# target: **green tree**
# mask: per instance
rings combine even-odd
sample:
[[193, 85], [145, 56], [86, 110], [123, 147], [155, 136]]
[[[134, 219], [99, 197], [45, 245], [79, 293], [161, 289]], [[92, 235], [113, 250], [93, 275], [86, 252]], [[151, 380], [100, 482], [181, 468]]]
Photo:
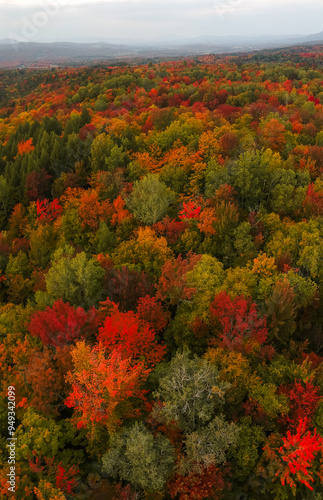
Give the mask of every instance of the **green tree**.
[[34, 266], [42, 268], [46, 268], [50, 261], [51, 255], [55, 248], [57, 241], [57, 234], [53, 226], [49, 224], [39, 226], [31, 232], [30, 239], [30, 248], [29, 255], [30, 261]]
[[3, 175], [1, 175], [0, 178], [0, 228], [4, 228], [7, 222], [7, 219], [9, 215], [10, 210], [13, 205], [11, 196], [10, 191], [11, 193], [10, 187], [7, 181]]
[[75, 245], [79, 245], [83, 246], [87, 239], [85, 233], [82, 229], [81, 222], [78, 211], [78, 208], [72, 207], [65, 210], [62, 217], [60, 232], [61, 230], [62, 239], [68, 244], [72, 243]]
[[48, 418], [36, 412], [33, 407], [29, 407], [25, 413], [20, 424], [17, 429], [16, 436], [20, 444], [17, 450], [17, 460], [28, 460], [32, 455], [33, 450], [40, 454], [49, 458], [55, 457], [55, 460], [60, 461], [66, 465], [72, 465], [83, 460], [84, 454], [80, 446], [84, 441], [84, 437], [74, 429], [69, 419], [65, 419], [58, 422], [51, 418]]
[[150, 225], [162, 219], [166, 214], [169, 207], [175, 200], [175, 193], [162, 182], [157, 175], [149, 174], [140, 180], [135, 182], [133, 190], [127, 201], [127, 206], [134, 214], [139, 221], [145, 224]]
[[92, 143], [91, 148], [90, 156], [91, 168], [92, 172], [97, 172], [103, 170], [114, 170], [117, 168], [125, 166], [127, 155], [122, 146], [115, 144], [111, 137], [103, 133], [95, 138]]
[[201, 314], [207, 310], [212, 299], [223, 283], [225, 275], [223, 268], [223, 264], [217, 259], [207, 254], [204, 254], [194, 268], [194, 269], [186, 274], [186, 281], [188, 286], [196, 288], [196, 293], [193, 299], [193, 305], [199, 312]]
[[9, 257], [9, 261], [6, 268], [6, 275], [11, 275], [15, 276], [19, 274], [20, 274], [25, 278], [29, 276], [30, 274], [30, 268], [27, 255], [24, 252], [20, 251], [17, 256], [13, 256], [12, 253]]
[[305, 171], [298, 172], [296, 173], [292, 170], [279, 169], [275, 174], [274, 179], [275, 185], [271, 191], [270, 205], [272, 210], [277, 213], [286, 214], [292, 217], [298, 210], [299, 212], [302, 208], [310, 178], [309, 172]]
[[136, 422], [133, 427], [127, 428], [111, 437], [111, 445], [109, 450], [103, 458], [103, 468], [106, 473], [114, 478], [118, 477], [123, 480], [130, 482], [134, 487], [139, 488], [147, 492], [158, 492], [162, 491], [174, 466], [175, 458], [174, 448], [168, 438], [160, 434], [155, 437], [144, 425], [142, 422]]
[[191, 472], [202, 472], [203, 469], [215, 464], [220, 464], [226, 461], [226, 452], [236, 446], [239, 434], [239, 427], [235, 424], [226, 422], [222, 415], [214, 417], [208, 425], [203, 428], [189, 434], [184, 441], [186, 454], [180, 461], [178, 465], [179, 473], [184, 474]]
[[168, 259], [173, 258], [173, 252], [168, 246], [166, 238], [162, 237], [157, 237], [154, 231], [150, 228], [146, 227], [147, 228], [139, 228], [137, 238], [122, 242], [115, 250], [111, 257], [115, 265], [120, 268], [124, 266], [137, 271], [145, 271], [155, 277], [160, 277], [162, 267]]
[[271, 190], [274, 184], [273, 171], [281, 167], [282, 163], [279, 153], [274, 153], [270, 150], [264, 151], [250, 151], [246, 152], [240, 156], [238, 161], [234, 166], [231, 172], [231, 185], [236, 189], [239, 194], [240, 202], [243, 208], [253, 209], [258, 206], [267, 204]]
[[36, 299], [38, 303], [42, 303], [53, 304], [55, 300], [61, 299], [65, 302], [69, 302], [71, 305], [89, 308], [94, 305], [97, 305], [100, 300], [103, 299], [103, 292], [102, 279], [105, 272], [94, 258], [88, 259], [85, 253], [81, 252], [74, 257], [69, 256], [62, 256], [55, 261], [46, 276], [46, 292], [36, 292]]
[[234, 243], [234, 247], [237, 252], [238, 256], [236, 262], [241, 265], [245, 264], [250, 260], [256, 256], [257, 252], [256, 246], [253, 240], [251, 233], [252, 228], [249, 222], [243, 221], [234, 231], [234, 236], [235, 238]]
[[258, 425], [253, 425], [250, 417], [242, 417], [238, 425], [240, 431], [238, 441], [235, 449], [230, 450], [229, 455], [233, 465], [235, 477], [244, 480], [247, 478], [257, 463], [259, 458], [260, 445], [264, 442], [266, 437], [263, 428]]
[[99, 228], [96, 234], [95, 248], [98, 253], [105, 253], [110, 251], [114, 249], [117, 243], [117, 239], [115, 234], [108, 226], [104, 221], [101, 221]]
[[157, 415], [168, 422], [175, 421], [181, 428], [185, 432], [193, 432], [209, 422], [224, 403], [224, 395], [230, 384], [220, 381], [217, 368], [206, 360], [196, 357], [190, 359], [188, 350], [181, 353], [177, 353], [165, 368], [165, 372], [161, 377], [159, 381], [159, 387], [154, 396], [162, 401], [163, 405], [160, 409], [156, 408]]

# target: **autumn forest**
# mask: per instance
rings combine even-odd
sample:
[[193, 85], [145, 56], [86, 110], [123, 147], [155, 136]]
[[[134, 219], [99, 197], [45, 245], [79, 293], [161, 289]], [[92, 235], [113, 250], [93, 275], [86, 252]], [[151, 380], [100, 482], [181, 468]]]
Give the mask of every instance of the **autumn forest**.
[[[260, 500], [323, 500], [323, 52], [322, 45], [233, 55], [208, 55], [180, 60], [69, 68], [0, 70], [0, 470], [0, 499], [37, 500]], [[8, 445], [8, 427], [15, 439], [15, 456]], [[14, 493], [8, 489], [8, 478], [15, 470]], [[15, 405], [8, 414], [8, 400], [15, 395]]]

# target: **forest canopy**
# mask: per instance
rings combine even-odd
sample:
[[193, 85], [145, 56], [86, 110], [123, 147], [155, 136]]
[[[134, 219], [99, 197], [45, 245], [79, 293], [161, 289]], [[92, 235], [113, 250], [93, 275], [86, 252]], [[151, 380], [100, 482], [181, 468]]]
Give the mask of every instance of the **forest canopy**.
[[8, 387], [15, 387], [16, 498], [25, 500], [100, 499], [225, 499], [322, 499], [323, 477], [323, 245], [323, 47], [299, 48], [234, 56], [203, 56], [185, 60], [113, 67], [102, 64], [89, 68], [23, 69], [0, 71], [0, 367], [1, 381], [0, 498], [13, 498], [8, 490], [7, 405]]

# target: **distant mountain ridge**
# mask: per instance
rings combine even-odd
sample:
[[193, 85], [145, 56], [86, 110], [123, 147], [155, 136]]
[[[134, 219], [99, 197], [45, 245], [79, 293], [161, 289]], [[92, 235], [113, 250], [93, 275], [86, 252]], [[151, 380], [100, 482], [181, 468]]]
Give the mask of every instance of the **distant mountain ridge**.
[[323, 31], [320, 32], [315, 34], [314, 34], [306, 36], [305, 38], [309, 40], [310, 41], [322, 40], [323, 38]]
[[12, 39], [6, 38], [2, 39], [0, 39], [0, 45], [10, 45], [14, 43], [18, 43], [18, 42]]
[[[23, 43], [76, 43], [87, 44], [100, 43], [116, 45], [143, 47], [159, 47], [161, 46], [165, 48], [171, 45], [212, 44], [220, 45], [242, 43], [246, 44], [285, 43], [302, 43], [308, 41], [316, 41], [323, 40], [323, 31], [320, 32], [308, 35], [292, 34], [294, 35], [273, 35], [269, 34], [265, 35], [203, 35], [186, 38], [181, 38], [175, 35], [170, 36], [166, 36], [161, 39], [148, 39], [116, 38], [114, 37], [105, 39], [100, 37], [76, 37], [72, 39], [60, 39], [48, 41], [30, 42]], [[0, 45], [18, 43], [16, 40], [6, 38], [0, 40]]]
[[210, 53], [247, 52], [254, 50], [270, 49], [300, 44], [309, 44], [314, 42], [323, 43], [323, 30], [321, 32], [309, 35], [288, 35], [284, 36], [274, 35], [256, 35], [252, 36], [236, 35], [224, 36], [216, 35], [202, 36], [184, 39], [169, 39], [148, 41], [142, 40], [118, 39], [100, 40], [88, 42], [70, 41], [40, 42], [20, 42], [16, 40], [5, 38], [0, 40], [0, 67], [38, 66], [80, 64], [86, 64], [94, 61], [109, 60], [118, 60], [140, 58], [173, 57], [190, 56]]

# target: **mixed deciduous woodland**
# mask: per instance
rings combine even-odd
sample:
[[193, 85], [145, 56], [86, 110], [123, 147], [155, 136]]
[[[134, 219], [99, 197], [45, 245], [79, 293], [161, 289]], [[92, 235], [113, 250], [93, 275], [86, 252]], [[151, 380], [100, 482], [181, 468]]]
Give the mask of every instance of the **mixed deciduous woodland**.
[[205, 56], [173, 62], [111, 67], [103, 65], [77, 68], [6, 70], [0, 72], [0, 375], [1, 382], [0, 499], [8, 499], [7, 387], [16, 387], [16, 498], [23, 500], [103, 499], [148, 500], [322, 499], [323, 481], [323, 55], [322, 46], [231, 56]]

